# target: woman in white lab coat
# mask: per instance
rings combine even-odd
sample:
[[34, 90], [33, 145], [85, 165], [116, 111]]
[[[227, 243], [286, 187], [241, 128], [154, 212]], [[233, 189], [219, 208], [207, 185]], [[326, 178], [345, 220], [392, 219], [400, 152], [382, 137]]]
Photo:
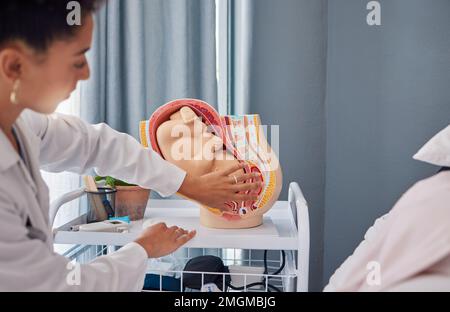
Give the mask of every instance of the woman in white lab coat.
[[[177, 227], [167, 228], [163, 223], [145, 230], [136, 241], [125, 246], [115, 253], [98, 259], [80, 268], [80, 284], [74, 285], [66, 281], [71, 267], [67, 259], [53, 252], [53, 239], [49, 221], [49, 200], [48, 189], [41, 176], [40, 169], [56, 172], [69, 171], [81, 174], [94, 167], [100, 175], [111, 175], [157, 191], [165, 197], [177, 192], [209, 206], [225, 208], [225, 201], [255, 200], [254, 196], [238, 194], [238, 191], [258, 188], [256, 184], [236, 184], [235, 177], [230, 177], [239, 167], [201, 177], [192, 177], [176, 167], [164, 161], [154, 152], [144, 148], [130, 136], [116, 132], [104, 124], [93, 126], [85, 123], [78, 118], [60, 115], [50, 115], [56, 110], [57, 104], [66, 99], [75, 88], [78, 81], [88, 79], [90, 70], [84, 54], [90, 49], [94, 24], [92, 15], [99, 1], [91, 0], [78, 0], [82, 10], [82, 26], [67, 26], [67, 1], [57, 0], [1, 0], [0, 8], [0, 291], [137, 291], [142, 288], [148, 257], [158, 257], [171, 253], [194, 237], [195, 233]], [[246, 181], [254, 175], [239, 175], [238, 182]]]

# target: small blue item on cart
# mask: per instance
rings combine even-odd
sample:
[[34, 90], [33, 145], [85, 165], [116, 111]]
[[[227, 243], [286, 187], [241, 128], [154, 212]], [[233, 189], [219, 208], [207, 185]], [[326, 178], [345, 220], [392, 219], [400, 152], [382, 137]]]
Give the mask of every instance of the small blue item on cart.
[[114, 221], [122, 221], [127, 223], [131, 223], [130, 217], [128, 216], [124, 216], [122, 217], [110, 217], [109, 220]]
[[114, 215], [114, 209], [112, 207], [110, 202], [105, 198], [102, 202], [104, 206], [106, 213], [107, 211], [108, 217], [113, 217]]
[[143, 290], [151, 290], [155, 291], [159, 290], [166, 291], [180, 292], [181, 290], [181, 280], [174, 277], [155, 274], [147, 274], [145, 278]]

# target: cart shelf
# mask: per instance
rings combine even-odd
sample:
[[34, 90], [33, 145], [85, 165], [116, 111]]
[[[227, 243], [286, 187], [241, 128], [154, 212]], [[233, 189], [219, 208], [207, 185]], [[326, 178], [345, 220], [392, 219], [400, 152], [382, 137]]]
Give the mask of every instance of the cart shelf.
[[164, 222], [169, 226], [176, 225], [189, 230], [197, 230], [197, 236], [184, 247], [193, 248], [224, 248], [274, 250], [297, 250], [299, 245], [298, 240], [298, 232], [289, 205], [287, 201], [279, 201], [274, 206], [265, 216], [263, 225], [249, 229], [229, 230], [211, 229], [201, 226], [199, 218], [199, 207], [194, 203], [184, 200], [150, 200], [144, 220], [133, 222], [130, 233], [70, 232], [71, 225], [83, 224], [86, 219], [85, 214], [55, 230], [55, 243], [60, 244], [105, 245], [122, 246], [135, 240], [142, 230], [145, 223]]

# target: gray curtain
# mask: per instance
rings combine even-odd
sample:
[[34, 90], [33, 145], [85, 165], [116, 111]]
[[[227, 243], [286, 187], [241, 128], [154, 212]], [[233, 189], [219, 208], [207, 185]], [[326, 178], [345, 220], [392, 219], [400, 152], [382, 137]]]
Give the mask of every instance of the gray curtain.
[[234, 114], [241, 115], [250, 113], [250, 99], [252, 64], [251, 59], [253, 51], [253, 22], [254, 8], [255, 4], [253, 0], [229, 0], [229, 13], [231, 16], [229, 28], [231, 33], [229, 45], [230, 45], [229, 66], [230, 79], [229, 84], [229, 106], [230, 114]]
[[148, 119], [156, 108], [169, 101], [179, 98], [198, 98], [217, 106], [216, 56], [215, 39], [215, 0], [109, 0], [107, 4], [97, 15], [93, 47], [89, 55], [91, 67], [91, 79], [81, 85], [81, 117], [92, 123], [105, 122], [117, 130], [130, 134], [139, 139], [138, 123], [142, 120]]

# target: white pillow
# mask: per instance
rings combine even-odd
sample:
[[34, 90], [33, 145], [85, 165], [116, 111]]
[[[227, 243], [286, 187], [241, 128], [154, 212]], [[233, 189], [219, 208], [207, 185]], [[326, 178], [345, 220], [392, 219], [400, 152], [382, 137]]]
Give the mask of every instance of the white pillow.
[[450, 167], [450, 125], [436, 135], [422, 147], [419, 151], [413, 158], [417, 160], [429, 163], [435, 165], [446, 167]]

